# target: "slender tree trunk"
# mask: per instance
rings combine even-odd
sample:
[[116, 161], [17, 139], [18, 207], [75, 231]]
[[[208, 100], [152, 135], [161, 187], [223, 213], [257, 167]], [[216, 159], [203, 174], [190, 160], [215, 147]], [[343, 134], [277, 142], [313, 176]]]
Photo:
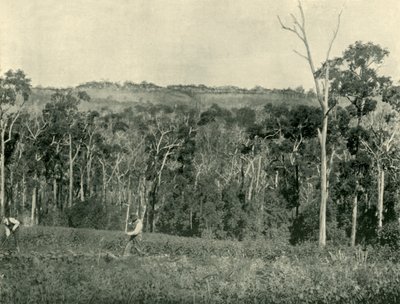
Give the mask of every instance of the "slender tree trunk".
[[156, 201], [157, 191], [157, 182], [154, 182], [153, 187], [150, 194], [150, 209], [151, 207], [149, 219], [150, 228], [150, 232], [154, 232], [155, 230], [156, 211], [155, 210]]
[[319, 241], [319, 245], [323, 248], [326, 244], [326, 219], [327, 197], [328, 199], [327, 190], [327, 165], [326, 146], [327, 130], [328, 124], [327, 107], [323, 109], [323, 115], [324, 115], [323, 119], [322, 130], [319, 135], [321, 150], [321, 165], [320, 174], [321, 174], [320, 178], [321, 198], [320, 206]]
[[305, 24], [305, 16], [300, 0], [299, 3], [299, 8], [301, 15], [301, 20], [299, 20], [292, 14], [293, 26], [285, 26], [279, 17], [278, 18], [282, 28], [295, 34], [304, 44], [306, 51], [306, 55], [299, 54], [308, 61], [314, 80], [318, 102], [320, 103], [323, 117], [322, 120], [322, 130], [318, 132], [321, 148], [321, 162], [320, 166], [321, 180], [321, 191], [320, 214], [320, 224], [319, 243], [320, 247], [325, 247], [326, 243], [326, 207], [328, 195], [327, 188], [327, 171], [326, 148], [326, 144], [328, 121], [328, 111], [329, 107], [328, 103], [329, 91], [329, 64], [328, 62], [332, 45], [336, 38], [339, 29], [341, 13], [339, 13], [337, 26], [329, 45], [325, 61], [326, 65], [324, 84], [324, 91], [321, 90], [320, 84], [315, 72], [316, 72], [312, 56], [310, 47], [306, 33]]
[[26, 174], [24, 169], [22, 177], [22, 214], [25, 215], [26, 198]]
[[105, 206], [106, 202], [106, 182], [107, 184], [106, 177], [106, 173], [105, 164], [101, 163], [102, 165], [102, 180], [103, 178], [102, 187], [102, 195], [103, 203]]
[[69, 197], [68, 206], [71, 207], [72, 207], [73, 199], [73, 166], [72, 147], [72, 137], [70, 133], [69, 135]]
[[14, 173], [12, 169], [10, 171], [10, 182], [9, 193], [8, 204], [10, 215], [15, 215], [12, 213], [12, 209], [14, 201], [14, 189], [15, 191], [14, 182]]
[[89, 194], [89, 197], [92, 197], [93, 195], [93, 188], [91, 174], [92, 176], [91, 167], [90, 170], [87, 174], [88, 178], [87, 179], [87, 190]]
[[384, 170], [381, 164], [378, 164], [378, 228], [381, 229], [383, 225], [383, 207], [384, 191], [385, 175]]
[[0, 180], [0, 216], [5, 216], [5, 137], [4, 139], [5, 133], [5, 127], [3, 122], [1, 122], [2, 126], [1, 137], [1, 144], [0, 165], [0, 175], [1, 173]]
[[146, 223], [150, 223], [150, 214], [149, 216], [150, 212], [147, 212], [146, 215]]
[[83, 168], [81, 169], [80, 182], [80, 201], [83, 202], [85, 200], [84, 195], [84, 175]]
[[130, 209], [130, 205], [128, 204], [126, 212], [126, 216], [125, 227], [125, 232], [129, 231], [128, 230], [129, 214]]
[[37, 218], [37, 175], [35, 172], [33, 180], [34, 184], [32, 191], [32, 195], [31, 212], [31, 224], [34, 225], [36, 224]]
[[13, 207], [14, 205], [14, 214], [16, 214], [16, 216], [19, 216], [19, 210], [20, 208], [19, 199], [18, 195], [19, 196], [20, 183], [17, 182], [15, 188], [14, 195], [13, 195], [15, 199], [14, 202]]
[[31, 215], [31, 224], [34, 225], [36, 224], [36, 215], [37, 201], [37, 197], [36, 192], [37, 194], [37, 189], [35, 185], [32, 190], [32, 198]]
[[[131, 206], [132, 202], [133, 190], [132, 192], [131, 186], [132, 188], [131, 182], [131, 178], [129, 175], [128, 179], [127, 196], [128, 196], [127, 199], [128, 205]], [[140, 210], [138, 205], [137, 210], [139, 212]], [[138, 212], [138, 216], [140, 216], [140, 212], [139, 214]]]
[[[139, 218], [144, 219], [145, 214], [148, 202], [149, 194], [149, 188], [150, 190], [149, 184], [143, 176], [139, 181], [138, 189], [139, 197]], [[146, 226], [149, 222], [149, 215], [148, 217], [149, 212], [147, 212], [146, 217]]]
[[300, 190], [299, 173], [299, 166], [296, 162], [295, 169], [296, 187], [296, 211], [295, 215], [297, 219], [299, 215], [300, 197]]
[[357, 220], [358, 199], [358, 195], [356, 192], [353, 199], [352, 214], [352, 221], [351, 240], [351, 246], [354, 247], [356, 243], [356, 238]]
[[47, 206], [45, 194], [45, 189], [44, 185], [42, 181], [40, 181], [39, 184], [38, 194], [38, 198], [37, 211], [38, 209], [37, 215], [37, 219], [36, 224], [41, 224], [42, 220], [41, 218], [43, 213], [47, 214]]
[[262, 156], [260, 156], [259, 159], [257, 172], [256, 185], [256, 190], [258, 194], [259, 191], [259, 183], [261, 171], [261, 168]]
[[254, 178], [253, 175], [250, 179], [250, 183], [248, 193], [248, 201], [250, 202], [252, 198], [253, 188], [253, 182]]
[[92, 197], [93, 195], [93, 191], [91, 177], [91, 171], [92, 156], [90, 152], [88, 152], [89, 156], [88, 155], [87, 170], [87, 192], [89, 193], [89, 197]]
[[57, 187], [57, 182], [56, 178], [53, 178], [53, 202], [54, 206], [58, 206], [57, 197], [58, 188], [57, 190], [58, 185]]
[[241, 177], [240, 183], [238, 196], [240, 203], [241, 201], [242, 208], [244, 208], [246, 203], [246, 198], [244, 186], [245, 177], [244, 168], [244, 162], [242, 158], [241, 161], [241, 166], [240, 179]]

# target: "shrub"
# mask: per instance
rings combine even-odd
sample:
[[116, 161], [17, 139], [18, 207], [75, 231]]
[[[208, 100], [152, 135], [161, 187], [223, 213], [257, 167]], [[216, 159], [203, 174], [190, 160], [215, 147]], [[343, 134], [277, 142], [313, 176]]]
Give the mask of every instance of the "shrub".
[[66, 210], [68, 221], [68, 226], [74, 228], [85, 228], [106, 229], [107, 223], [108, 215], [104, 207], [101, 203], [96, 200], [89, 200], [81, 202], [77, 202], [71, 207]]
[[[289, 227], [290, 235], [289, 241], [292, 245], [299, 244], [306, 241], [317, 241], [319, 233], [319, 204], [315, 202], [305, 205], [302, 213], [298, 217], [294, 219], [292, 225]], [[336, 211], [332, 204], [328, 204], [326, 223], [326, 228], [327, 240], [340, 244], [346, 241], [345, 230], [339, 228], [336, 220], [335, 219], [335, 213]]]
[[378, 234], [379, 244], [383, 246], [387, 246], [391, 248], [392, 249], [396, 250], [400, 249], [400, 226], [398, 222], [397, 221], [393, 221], [393, 222], [387, 224], [383, 226], [381, 230]]

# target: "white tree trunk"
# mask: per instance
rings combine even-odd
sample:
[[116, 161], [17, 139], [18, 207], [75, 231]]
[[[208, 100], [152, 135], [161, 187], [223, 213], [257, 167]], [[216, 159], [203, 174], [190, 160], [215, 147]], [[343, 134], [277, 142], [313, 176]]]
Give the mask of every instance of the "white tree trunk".
[[321, 173], [320, 181], [321, 195], [319, 225], [319, 245], [323, 248], [326, 244], [326, 212], [328, 195], [327, 188], [327, 167], [326, 146], [326, 142], [328, 121], [328, 117], [325, 113], [328, 111], [324, 109], [324, 115], [323, 121], [322, 130], [320, 134], [321, 158], [321, 170], [320, 175]]
[[322, 90], [318, 79], [316, 75], [316, 71], [311, 53], [310, 47], [306, 33], [305, 24], [305, 16], [300, 0], [299, 2], [299, 8], [301, 16], [301, 20], [298, 20], [297, 17], [292, 14], [293, 24], [292, 26], [285, 26], [279, 17], [278, 18], [282, 28], [295, 34], [303, 42], [306, 51], [306, 55], [301, 54], [296, 51], [302, 58], [306, 59], [309, 64], [314, 81], [316, 90], [317, 98], [321, 108], [323, 117], [322, 120], [322, 130], [318, 132], [321, 148], [321, 162], [320, 166], [321, 182], [320, 222], [319, 243], [320, 247], [325, 247], [326, 243], [326, 207], [328, 195], [327, 182], [327, 171], [326, 148], [326, 144], [328, 121], [328, 116], [329, 108], [328, 104], [329, 90], [329, 59], [330, 53], [333, 43], [335, 40], [339, 29], [341, 13], [338, 16], [338, 22], [332, 38], [330, 42], [325, 61], [326, 65], [324, 84], [324, 91]]
[[356, 243], [356, 238], [357, 220], [357, 216], [358, 200], [358, 196], [357, 192], [354, 196], [353, 200], [352, 215], [352, 221], [351, 240], [351, 246], [354, 247]]
[[34, 183], [34, 185], [32, 190], [32, 194], [31, 211], [31, 224], [34, 225], [36, 224], [37, 220], [37, 182], [37, 177], [36, 172], [33, 179]]
[[53, 178], [53, 202], [54, 206], [57, 206], [57, 193], [58, 189], [57, 182], [56, 178]]
[[102, 181], [103, 179], [102, 186], [102, 194], [103, 204], [106, 204], [106, 183], [107, 185], [106, 170], [105, 165], [102, 161], [101, 163], [102, 167]]
[[91, 170], [92, 156], [93, 155], [89, 154], [89, 159], [87, 165], [87, 190], [89, 194], [89, 197], [92, 197], [93, 195], [93, 190], [91, 182], [91, 174], [92, 174]]
[[2, 123], [1, 140], [0, 164], [0, 212], [0, 216], [5, 216], [5, 137], [4, 139], [5, 134], [5, 130], [4, 123]]
[[22, 214], [25, 215], [26, 198], [26, 174], [24, 170], [22, 177]]
[[381, 164], [378, 164], [378, 228], [381, 229], [383, 225], [383, 208], [384, 192], [385, 174]]
[[84, 194], [84, 174], [83, 169], [81, 169], [80, 182], [80, 200], [82, 203], [85, 199]]
[[69, 199], [68, 203], [69, 207], [72, 207], [73, 199], [73, 167], [72, 148], [72, 137], [70, 133], [69, 138]]

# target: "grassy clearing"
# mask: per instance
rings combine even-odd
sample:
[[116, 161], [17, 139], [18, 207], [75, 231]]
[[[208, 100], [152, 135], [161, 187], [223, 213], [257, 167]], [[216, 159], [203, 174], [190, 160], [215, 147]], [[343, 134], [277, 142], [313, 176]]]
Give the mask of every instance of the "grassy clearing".
[[144, 257], [114, 258], [122, 252], [126, 239], [122, 232], [100, 231], [81, 229], [35, 227], [21, 231], [21, 255], [9, 254], [3, 250], [0, 256], [0, 303], [7, 303], [400, 303], [400, 264], [382, 258], [387, 253], [372, 251], [367, 254], [361, 251], [333, 248], [323, 251], [311, 244], [300, 247], [292, 247], [284, 243], [258, 242], [245, 242], [213, 241], [175, 237], [156, 234], [144, 236], [144, 246], [149, 255]]

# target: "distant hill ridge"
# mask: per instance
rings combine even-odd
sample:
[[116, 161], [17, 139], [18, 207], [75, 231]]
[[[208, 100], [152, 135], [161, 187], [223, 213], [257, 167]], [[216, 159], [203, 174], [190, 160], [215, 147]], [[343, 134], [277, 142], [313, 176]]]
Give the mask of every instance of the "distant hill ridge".
[[188, 85], [170, 85], [163, 87], [150, 82], [145, 81], [138, 83], [127, 81], [122, 84], [108, 81], [94, 81], [88, 82], [76, 86], [76, 89], [105, 89], [109, 88], [125, 90], [133, 90], [156, 91], [166, 89], [179, 91], [183, 92], [225, 94], [233, 93], [244, 94], [259, 94], [276, 93], [280, 94], [306, 98], [307, 97], [315, 97], [315, 94], [311, 91], [306, 93], [302, 87], [294, 89], [289, 88], [285, 89], [268, 89], [261, 86], [256, 86], [251, 89], [242, 88], [235, 86], [224, 86], [210, 87], [203, 84], [196, 85], [192, 84]]
[[[301, 86], [295, 89], [288, 88], [286, 89], [269, 89], [258, 86], [251, 89], [240, 88], [235, 86], [227, 86], [211, 87], [203, 85], [170, 85], [163, 87], [150, 82], [145, 81], [138, 83], [127, 81], [122, 84], [108, 81], [93, 81], [82, 84], [70, 89], [86, 91], [91, 98], [90, 105], [85, 105], [85, 108], [96, 108], [107, 107], [115, 109], [124, 108], [140, 103], [167, 104], [171, 105], [182, 104], [190, 104], [205, 108], [213, 104], [217, 104], [226, 108], [239, 108], [244, 106], [261, 107], [268, 103], [277, 104], [298, 104], [317, 105], [314, 92], [310, 90], [307, 94]], [[59, 88], [47, 87], [35, 87], [30, 100], [39, 108], [50, 101], [50, 96]]]

